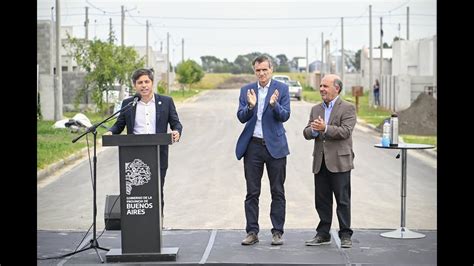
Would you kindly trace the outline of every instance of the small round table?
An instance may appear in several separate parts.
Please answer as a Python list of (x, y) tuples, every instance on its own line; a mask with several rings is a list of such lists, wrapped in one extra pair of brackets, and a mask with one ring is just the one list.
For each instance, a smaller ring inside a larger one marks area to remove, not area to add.
[(397, 149), (401, 150), (402, 165), (401, 182), (401, 227), (393, 231), (382, 233), (381, 232), (381, 236), (389, 238), (407, 239), (422, 238), (426, 235), (412, 231), (405, 227), (406, 215), (406, 191), (407, 180), (406, 176), (407, 162), (407, 149), (431, 149), (435, 146), (425, 144), (405, 143), (401, 143), (396, 146), (385, 147), (380, 144), (373, 145), (377, 148), (388, 149)]

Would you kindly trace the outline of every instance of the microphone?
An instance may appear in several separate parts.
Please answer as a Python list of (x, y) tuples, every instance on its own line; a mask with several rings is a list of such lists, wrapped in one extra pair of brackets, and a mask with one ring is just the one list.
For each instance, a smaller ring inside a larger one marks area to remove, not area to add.
[(141, 97), (142, 96), (138, 93), (137, 92), (134, 96), (132, 106), (135, 106), (136, 105), (139, 100), (140, 102)]

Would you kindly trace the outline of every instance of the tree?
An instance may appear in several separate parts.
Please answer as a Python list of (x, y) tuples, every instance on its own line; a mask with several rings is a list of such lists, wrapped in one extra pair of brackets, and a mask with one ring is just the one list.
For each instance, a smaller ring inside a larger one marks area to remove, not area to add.
[(354, 60), (353, 64), (358, 71), (360, 71), (361, 54), (362, 50), (360, 48), (355, 54), (355, 62)]
[(194, 61), (189, 59), (179, 64), (178, 64), (177, 68), (178, 82), (182, 84), (187, 84), (191, 85), (200, 81), (204, 75), (204, 72), (202, 68)]
[(280, 54), (276, 56), (277, 60), (277, 62), (275, 62), (276, 66), (275, 67), (275, 72), (289, 72), (290, 70), (288, 63), (288, 59), (285, 54)]
[[(396, 36), (395, 38), (394, 36), (393, 42), (401, 40), (405, 40), (403, 38)], [(393, 43), (392, 42), (392, 44), (393, 44)]]
[(221, 63), (221, 60), (214, 56), (201, 56), (200, 58), (202, 62), (202, 68), (207, 72), (214, 72), (215, 67)]
[(114, 87), (118, 81), (122, 85), (126, 84), (132, 88), (130, 77), (135, 70), (144, 66), (144, 60), (139, 58), (138, 54), (132, 47), (120, 47), (108, 42), (104, 42), (96, 39), (92, 41), (87, 41), (83, 39), (72, 38), (68, 34), (68, 43), (65, 47), (74, 58), (79, 66), (87, 72), (83, 86), (76, 97), (76, 101), (89, 91), (91, 92), (91, 97), (99, 110), (104, 113), (108, 111), (108, 106), (104, 104), (102, 95), (104, 91), (106, 92)]

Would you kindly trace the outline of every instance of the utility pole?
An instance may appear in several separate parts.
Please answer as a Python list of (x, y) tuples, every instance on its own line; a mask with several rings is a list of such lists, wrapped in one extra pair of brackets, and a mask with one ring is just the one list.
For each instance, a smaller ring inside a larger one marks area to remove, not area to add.
[(55, 43), (55, 38), (54, 40), (55, 32), (54, 11), (54, 6), (52, 6), (51, 9), (51, 15), (50, 34), (50, 46), (49, 44), (50, 50), (50, 66), (49, 73), (54, 76), (53, 77), (54, 79), (55, 71), (55, 65), (53, 62), (54, 57), (53, 56), (55, 53), (54, 47), (53, 43)]
[[(372, 88), (373, 80), (373, 55), (372, 36), (372, 5), (369, 5), (369, 82), (368, 86), (369, 96), (369, 106), (372, 106), (373, 102), (373, 86)], [(361, 56), (363, 56), (362, 53)]]
[(85, 39), (87, 42), (88, 38), (88, 27), (89, 23), (88, 12), (88, 7), (85, 7), (85, 11), (86, 17), (84, 25), (85, 27)]
[(184, 38), (182, 38), (182, 63), (184, 63)]
[(398, 23), (398, 38), (400, 41), (401, 37), (400, 31), (401, 29), (401, 25), (402, 24)]
[(383, 19), (384, 18), (380, 17), (380, 65), (379, 80), (380, 84), (382, 84), (383, 66)]
[[(344, 62), (345, 62), (344, 57), (344, 26), (343, 17), (341, 17), (341, 80), (343, 83), (344, 85), (344, 69), (345, 71)], [(342, 92), (344, 96), (345, 94), (345, 86), (343, 86), (343, 90)]]
[(112, 44), (113, 44), (113, 33), (112, 22), (112, 18), (109, 18), (109, 43)]
[[(122, 49), (124, 46), (124, 26), (125, 14), (124, 7), (122, 4), (121, 9), (121, 43)], [(123, 100), (123, 99), (125, 95), (125, 91), (126, 87), (123, 83), (125, 82), (125, 80), (121, 82), (120, 87), (119, 96), (119, 100)]]
[(306, 82), (309, 86), (310, 81), (309, 74), (309, 62), (308, 51), (309, 41), (307, 36), (306, 41)]
[(324, 35), (322, 31), (321, 36), (321, 66), (320, 75), (321, 79), (323, 77), (324, 69), (325, 69), (324, 66)]
[(125, 14), (124, 7), (122, 4), (121, 9), (121, 45), (123, 48), (124, 44), (124, 26)]
[(169, 32), (167, 32), (167, 48), (166, 65), (166, 77), (167, 91), (168, 95), (170, 93), (169, 70), (169, 38)]
[(407, 5), (407, 35), (406, 39), (409, 40), (409, 8)]
[(149, 33), (149, 22), (150, 21), (146, 20), (146, 66), (148, 69), (149, 65), (149, 51), (148, 53), (149, 47), (149, 42), (148, 44), (149, 38), (148, 39)]
[(326, 70), (329, 74), (333, 73), (332, 70), (332, 64), (330, 56), (330, 40), (326, 40), (325, 43), (326, 49), (326, 60), (327, 70)]
[(61, 23), (60, 4), (60, 0), (56, 0), (56, 65), (55, 88), (54, 92), (55, 98), (55, 106), (54, 117), (56, 121), (63, 119), (63, 107), (62, 82), (61, 49)]

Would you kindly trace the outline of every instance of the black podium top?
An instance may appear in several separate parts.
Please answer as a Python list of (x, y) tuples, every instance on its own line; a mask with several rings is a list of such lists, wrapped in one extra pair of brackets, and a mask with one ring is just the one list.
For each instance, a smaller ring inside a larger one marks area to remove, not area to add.
[(433, 145), (424, 144), (408, 143), (401, 143), (396, 146), (391, 146), (387, 147), (381, 146), (383, 145), (379, 143), (374, 145), (376, 148), (391, 149), (430, 149), (436, 147)]
[(123, 135), (102, 135), (102, 146), (139, 146), (162, 145), (168, 145), (172, 144), (172, 134), (168, 133), (159, 133), (155, 134), (139, 134), (133, 135), (135, 134)]

